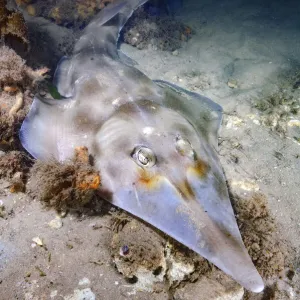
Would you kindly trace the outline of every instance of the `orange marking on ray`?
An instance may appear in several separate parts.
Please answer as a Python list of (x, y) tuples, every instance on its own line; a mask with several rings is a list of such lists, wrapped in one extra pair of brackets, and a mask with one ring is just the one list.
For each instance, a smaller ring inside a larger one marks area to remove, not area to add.
[(139, 170), (139, 175), (138, 182), (144, 186), (145, 186), (149, 189), (155, 188), (157, 185), (161, 177), (160, 175), (156, 175), (148, 171), (141, 169), (143, 170)]
[(190, 166), (189, 169), (190, 170), (199, 177), (202, 178), (206, 176), (210, 168), (208, 164), (205, 162), (199, 159), (195, 162), (194, 166)]
[(188, 180), (184, 180), (183, 182), (176, 185), (177, 191), (182, 195), (184, 199), (189, 200), (195, 199), (195, 195), (191, 187), (187, 181)]

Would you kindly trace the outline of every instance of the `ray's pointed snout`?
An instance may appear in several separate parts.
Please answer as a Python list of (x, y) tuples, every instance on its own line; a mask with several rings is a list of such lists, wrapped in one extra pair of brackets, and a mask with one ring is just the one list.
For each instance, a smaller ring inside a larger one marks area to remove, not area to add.
[(123, 190), (118, 196), (123, 204), (126, 200), (126, 208), (131, 207), (135, 214), (174, 238), (210, 261), (238, 282), (248, 290), (258, 293), (264, 289), (264, 284), (261, 277), (254, 266), (241, 238), (228, 195), (222, 188), (222, 182), (214, 176), (204, 163), (195, 167), (187, 168), (186, 173), (175, 176), (175, 171), (171, 176), (142, 172), (139, 179), (134, 185), (134, 192), (126, 195)]

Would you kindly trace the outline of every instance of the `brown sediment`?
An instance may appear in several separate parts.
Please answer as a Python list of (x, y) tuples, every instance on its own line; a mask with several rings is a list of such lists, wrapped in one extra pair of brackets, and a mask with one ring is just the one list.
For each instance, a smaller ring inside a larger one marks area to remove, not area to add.
[(31, 165), (31, 160), (25, 153), (18, 151), (11, 151), (1, 155), (0, 156), (0, 179), (4, 178), (5, 179), (9, 180), (13, 179), (13, 178), (16, 173), (20, 173), (27, 174)]
[[(141, 268), (145, 268), (150, 272), (154, 272), (157, 268), (161, 266), (164, 254), (164, 245), (163, 247), (164, 240), (160, 235), (138, 221), (138, 220), (131, 218), (124, 223), (121, 230), (119, 226), (117, 226), (120, 231), (114, 234), (111, 245), (112, 254), (120, 272), (127, 278), (131, 278), (137, 275), (138, 270)], [(125, 245), (128, 249), (128, 253), (122, 253), (122, 249)], [(116, 214), (114, 217), (116, 223), (121, 216)]]
[(265, 196), (256, 192), (255, 194), (248, 198), (242, 199), (235, 195), (233, 201), (233, 206), (236, 212), (237, 221), (245, 245), (255, 265), (259, 272), (264, 278), (268, 278), (281, 275), (279, 274), (283, 271), (286, 264), (287, 248), (283, 240), (279, 235), (277, 227), (273, 217), (271, 215), (267, 205), (267, 200)]
[(44, 203), (46, 207), (52, 207), (59, 211), (74, 210), (82, 208), (92, 200), (96, 196), (96, 191), (99, 187), (101, 183), (99, 172), (94, 170), (87, 159), (88, 155), (88, 150), (84, 147), (78, 147), (75, 152), (75, 160), (64, 163), (60, 163), (56, 161), (45, 162), (39, 161), (36, 162), (31, 170), (31, 176), (27, 187), (31, 196), (38, 199)]

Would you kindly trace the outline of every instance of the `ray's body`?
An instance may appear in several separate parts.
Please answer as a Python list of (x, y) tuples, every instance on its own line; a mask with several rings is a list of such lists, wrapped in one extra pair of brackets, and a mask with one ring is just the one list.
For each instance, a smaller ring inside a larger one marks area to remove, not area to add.
[(67, 100), (35, 99), (31, 109), (22, 126), (20, 137), (23, 145), (34, 157), (45, 160), (54, 158), (63, 161), (72, 158), (76, 146), (87, 146), (94, 159), (96, 168), (100, 170), (102, 178), (102, 186), (99, 192), (105, 199), (150, 223), (208, 259), (248, 289), (257, 292), (263, 290), (263, 283), (252, 262), (243, 244), (230, 202), (223, 172), (216, 153), (217, 135), (222, 115), (222, 108), (208, 98), (189, 92), (169, 83), (161, 81), (154, 82), (137, 69), (129, 64), (129, 60), (117, 50), (117, 42), (120, 30), (136, 8), (146, 0), (118, 1), (104, 9), (87, 27), (82, 36), (76, 43), (72, 57), (63, 59), (57, 70), (55, 78), (58, 90)]

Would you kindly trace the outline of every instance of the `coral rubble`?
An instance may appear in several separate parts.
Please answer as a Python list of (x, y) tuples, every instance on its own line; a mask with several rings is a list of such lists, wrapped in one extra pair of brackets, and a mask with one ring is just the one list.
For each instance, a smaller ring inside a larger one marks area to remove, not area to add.
[(24, 18), (20, 12), (11, 11), (6, 8), (6, 0), (0, 0), (0, 38), (4, 40), (5, 44), (11, 47), (19, 53), (25, 53), (28, 49), (27, 27)]
[[(190, 39), (193, 33), (190, 27), (183, 24), (167, 14), (156, 15), (141, 7), (133, 15), (125, 27), (122, 35), (125, 42), (140, 49), (151, 47), (158, 49), (169, 51), (173, 51), (179, 48)], [(87, 0), (89, 1), (78, 0), (74, 1), (68, 0), (59, 1), (54, 4), (46, 0), (36, 1), (24, 1), (18, 0), (19, 6), (27, 11), (28, 14), (43, 17), (52, 20), (57, 24), (62, 26), (78, 28), (84, 27), (95, 14), (108, 4), (115, 0)], [(161, 10), (161, 5), (166, 6), (163, 2), (152, 4)]]
[(152, 47), (154, 49), (158, 49), (168, 51), (173, 51), (181, 47), (183, 43), (184, 43), (190, 39), (192, 34), (192, 29), (169, 16), (152, 16), (146, 12), (142, 7), (134, 13), (132, 17), (126, 25), (123, 31), (124, 41), (127, 43), (140, 49)]
[(46, 0), (37, 1), (27, 0), (16, 0), (17, 4), (22, 8), (26, 10), (29, 15), (37, 16), (41, 16), (45, 18), (53, 20), (56, 23), (63, 26), (74, 26), (78, 25), (81, 26), (85, 24), (89, 21), (92, 16), (104, 7), (109, 3), (115, 0), (74, 0), (67, 0), (57, 1), (55, 4)]
[(27, 66), (24, 60), (13, 50), (3, 45), (0, 49), (0, 63), (1, 67), (0, 72), (0, 150), (14, 149), (19, 146), (18, 135), (18, 130), (28, 111), (32, 101), (32, 94), (35, 90), (38, 82), (44, 79), (44, 75), (48, 70), (45, 68), (34, 70)]

